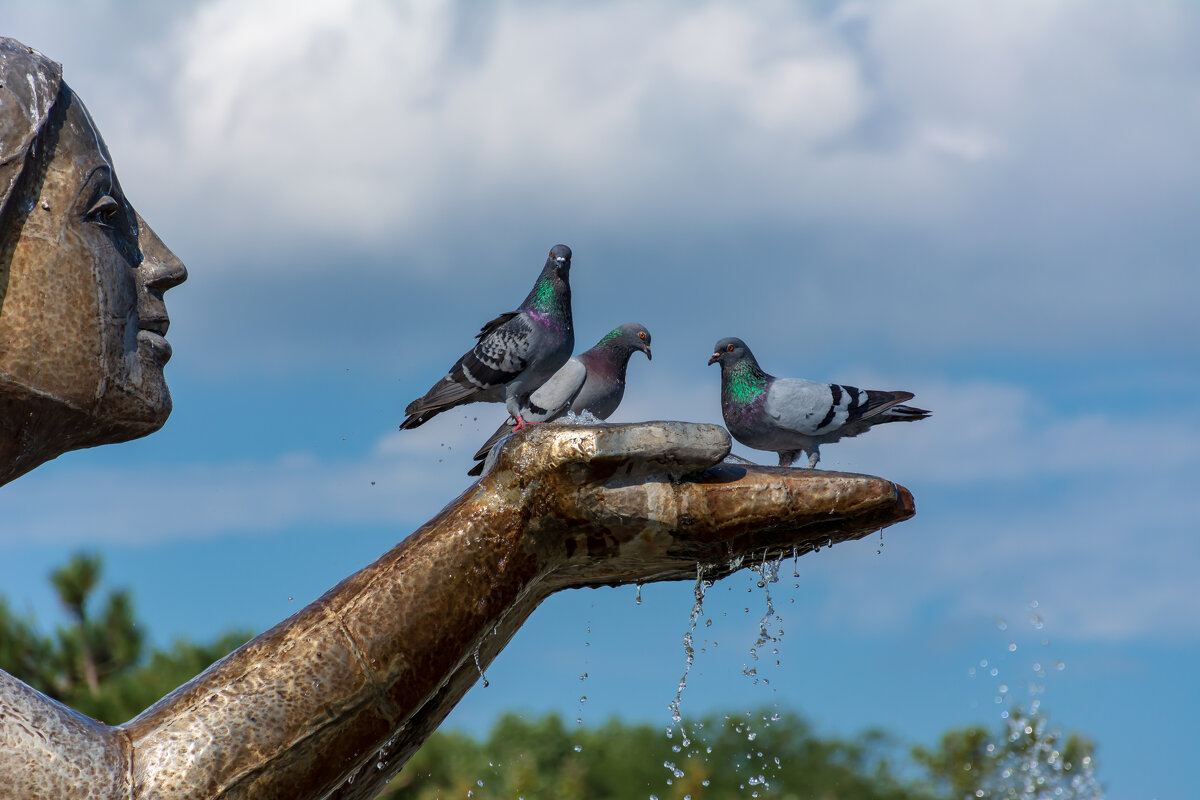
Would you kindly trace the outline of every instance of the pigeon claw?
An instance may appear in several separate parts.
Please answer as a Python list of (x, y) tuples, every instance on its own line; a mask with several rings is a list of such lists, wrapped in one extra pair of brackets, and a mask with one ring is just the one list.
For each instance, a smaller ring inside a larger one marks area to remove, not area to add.
[(518, 415), (516, 424), (511, 431), (515, 432), (521, 430), (526, 427), (542, 424), (542, 422), (530, 421), (524, 420), (522, 416)]

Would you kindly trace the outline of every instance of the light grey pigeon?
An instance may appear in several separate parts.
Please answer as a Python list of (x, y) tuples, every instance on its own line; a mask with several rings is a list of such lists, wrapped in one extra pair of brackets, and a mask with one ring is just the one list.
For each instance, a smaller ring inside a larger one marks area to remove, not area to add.
[[(588, 411), (601, 420), (607, 419), (618, 407), (623, 397), (628, 362), (634, 352), (641, 351), (651, 360), (650, 332), (639, 323), (626, 323), (606, 334), (593, 348), (573, 357), (529, 397), (528, 405), (521, 409), (527, 424), (552, 421), (566, 415), (568, 411), (578, 414)], [(514, 430), (514, 421), (511, 417), (497, 429), (473, 457), (478, 462), (468, 471), (469, 475), (481, 475), (484, 460), (495, 445)]]
[(570, 357), (574, 342), (569, 281), (572, 252), (568, 246), (560, 244), (553, 247), (533, 288), (517, 310), (503, 314), (484, 325), (477, 335), (478, 343), (452, 366), (448, 373), (422, 397), (410, 403), (405, 410), (407, 417), (400, 425), (401, 430), (417, 427), (442, 411), (470, 402), (504, 402), (518, 429), (526, 424), (520, 413), (530, 394), (555, 373)]
[(889, 422), (922, 420), (932, 412), (899, 404), (912, 398), (913, 393), (864, 390), (844, 385), (820, 383), (802, 379), (776, 378), (764, 372), (745, 343), (738, 338), (730, 337), (719, 340), (708, 363), (721, 365), (721, 403), (724, 420), (732, 438), (751, 448), (778, 452), (780, 466), (790, 466), (804, 450), (809, 456), (809, 468), (816, 468), (820, 445), (859, 435), (874, 425)]

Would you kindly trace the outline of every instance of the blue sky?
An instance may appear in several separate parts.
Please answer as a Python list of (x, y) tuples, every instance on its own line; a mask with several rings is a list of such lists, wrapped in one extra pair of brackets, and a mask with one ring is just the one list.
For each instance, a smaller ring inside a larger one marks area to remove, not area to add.
[[(766, 602), (752, 575), (738, 574), (708, 591), (706, 639), (683, 698), (683, 713), (776, 704), (806, 713), (831, 734), (877, 725), (924, 743), (952, 725), (1000, 725), (999, 684), (1017, 701), (1032, 682), (1056, 725), (1094, 736), (1110, 798), (1193, 799), (1200, 647), (1195, 471), (1200, 465), (1200, 285), (1196, 220), (1200, 202), (1200, 6), (1185, 3), (931, 2), (493, 4), (486, 12), (453, 4), (372, 2), (0, 3), (4, 31), (55, 58), (100, 125), (132, 203), (190, 268), (189, 282), (167, 294), (175, 356), (166, 369), (176, 408), (164, 430), (146, 440), (66, 455), (0, 490), (0, 592), (50, 625), (59, 618), (44, 575), (80, 546), (103, 553), (110, 584), (130, 587), (153, 638), (208, 638), (234, 625), (262, 631), (390, 547), (466, 487), (469, 455), (504, 414), (499, 406), (468, 406), (401, 435), (402, 409), (467, 348), (480, 324), (521, 301), (551, 244), (570, 244), (577, 338), (584, 348), (621, 321), (642, 321), (654, 334), (654, 362), (635, 358), (620, 419), (720, 420), (717, 370), (704, 365), (717, 338), (740, 335), (770, 373), (914, 392), (933, 418), (824, 448), (822, 467), (886, 475), (914, 491), (919, 515), (883, 535), (804, 558), (770, 588), (785, 631), (767, 685), (742, 675)], [(477, 731), (503, 709), (549, 710), (600, 723), (609, 713), (669, 725), (693, 587), (677, 583), (644, 588), (569, 591), (544, 604), (448, 722)]]

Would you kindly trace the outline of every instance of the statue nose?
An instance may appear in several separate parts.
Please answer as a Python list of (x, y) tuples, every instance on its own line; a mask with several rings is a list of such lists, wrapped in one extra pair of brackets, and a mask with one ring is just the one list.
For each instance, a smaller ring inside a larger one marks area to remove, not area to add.
[(179, 285), (187, 279), (187, 270), (182, 262), (161, 240), (149, 225), (138, 215), (139, 240), (144, 260), (139, 270), (143, 272), (145, 285), (150, 289), (160, 293)]

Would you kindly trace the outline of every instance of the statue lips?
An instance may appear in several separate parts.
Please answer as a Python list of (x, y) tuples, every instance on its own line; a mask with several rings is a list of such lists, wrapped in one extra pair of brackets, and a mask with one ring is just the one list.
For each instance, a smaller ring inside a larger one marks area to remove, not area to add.
[(166, 340), (165, 335), (169, 326), (169, 319), (165, 316), (153, 319), (145, 319), (139, 320), (139, 329), (137, 333), (137, 340), (139, 349), (144, 345), (153, 355), (154, 361), (159, 364), (164, 364), (171, 358), (172, 352), (171, 344)]

